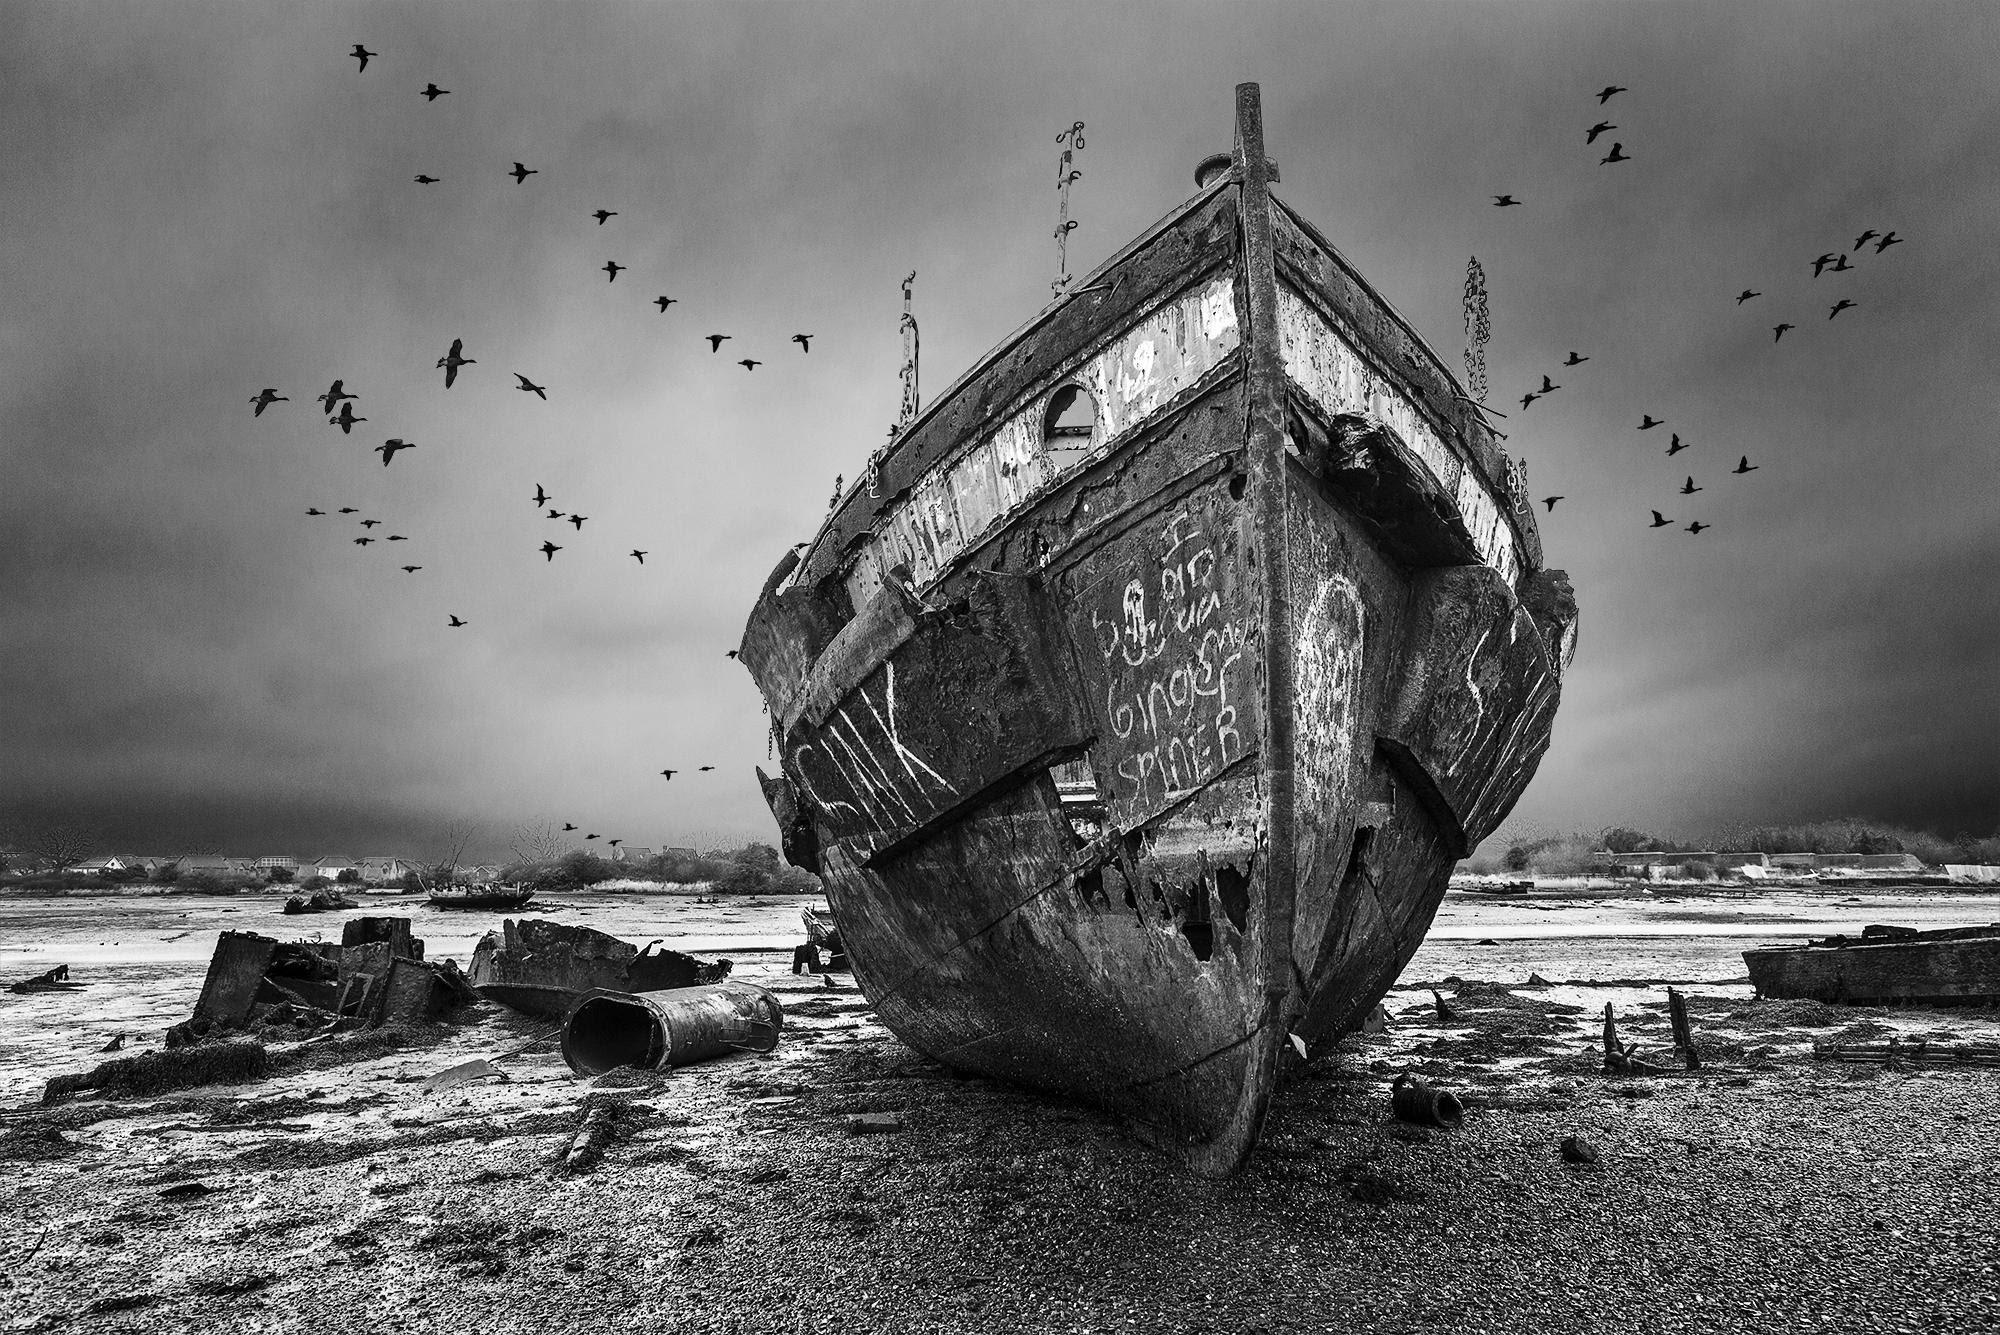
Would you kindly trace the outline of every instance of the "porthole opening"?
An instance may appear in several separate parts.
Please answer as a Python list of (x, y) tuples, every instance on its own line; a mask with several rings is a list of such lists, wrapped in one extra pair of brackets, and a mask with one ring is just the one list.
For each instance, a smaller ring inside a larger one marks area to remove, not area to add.
[(1098, 422), (1097, 405), (1089, 392), (1078, 384), (1060, 386), (1051, 397), (1045, 414), (1043, 438), (1044, 449), (1058, 469), (1088, 453), (1097, 436)]

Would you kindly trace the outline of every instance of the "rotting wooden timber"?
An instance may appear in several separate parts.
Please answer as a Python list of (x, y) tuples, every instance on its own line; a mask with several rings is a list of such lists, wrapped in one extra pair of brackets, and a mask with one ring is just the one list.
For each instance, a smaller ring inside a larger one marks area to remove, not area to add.
[(1310, 1049), (1361, 1026), (1423, 938), (1456, 860), (1505, 817), (1544, 753), (1574, 637), (1575, 606), (1562, 572), (1546, 571), (1519, 476), (1438, 357), (1312, 228), (1270, 197), (1257, 87), (1241, 86), (1230, 167), (988, 355), (909, 424), (840, 501), (802, 558), (781, 561), (750, 615), (739, 653), (769, 704), (782, 772), (761, 777), (789, 858), (823, 876), (858, 981), (883, 1021), (906, 1042), (948, 1065), (1094, 1100), (1206, 1173), (1230, 1172), (1250, 1148), (1295, 1036)]
[(1743, 952), (1750, 978), (1760, 998), (1806, 999), (1849, 1004), (1978, 1005), (2000, 1003), (2000, 924), (1923, 931), (1898, 927), (1868, 926), (1859, 937), (1834, 936), (1806, 944), (1756, 949)]

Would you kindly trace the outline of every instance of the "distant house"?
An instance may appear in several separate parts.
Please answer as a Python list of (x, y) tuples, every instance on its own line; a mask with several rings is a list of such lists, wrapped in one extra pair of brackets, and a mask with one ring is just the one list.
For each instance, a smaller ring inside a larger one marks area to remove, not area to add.
[(458, 868), (460, 875), (474, 881), (489, 881), (497, 878), (500, 870), (499, 866), (494, 864), (481, 864), (473, 866)]
[(215, 854), (186, 854), (174, 859), (178, 872), (184, 876), (194, 872), (214, 875), (232, 875), (245, 871), (245, 865), (241, 860)]
[(693, 847), (670, 847), (662, 849), (663, 856), (673, 860), (686, 861), (692, 861), (697, 859), (701, 856)]
[(263, 872), (275, 868), (282, 868), (296, 873), (300, 865), (297, 858), (287, 855), (268, 855), (256, 858), (255, 867)]
[(414, 868), (410, 863), (399, 857), (387, 855), (365, 855), (359, 861), (362, 879), (370, 883), (386, 883), (396, 881)]
[(359, 874), (359, 867), (355, 860), (346, 856), (327, 855), (307, 864), (300, 869), (308, 876), (322, 876), (331, 880), (336, 879), (342, 871), (353, 870)]
[(612, 850), (612, 860), (623, 862), (643, 862), (652, 859), (653, 852), (649, 847), (621, 845)]
[(92, 857), (62, 869), (66, 872), (80, 874), (101, 874), (109, 872), (126, 870), (136, 864), (136, 859), (129, 860), (118, 855)]

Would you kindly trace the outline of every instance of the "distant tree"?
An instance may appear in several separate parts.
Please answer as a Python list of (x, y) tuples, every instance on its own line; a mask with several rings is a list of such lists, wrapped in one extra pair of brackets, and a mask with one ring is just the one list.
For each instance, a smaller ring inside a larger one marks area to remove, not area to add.
[(1872, 830), (1864, 830), (1855, 838), (1849, 851), (1866, 855), (1877, 855), (1905, 852), (1903, 841), (1893, 835)]
[(440, 827), (431, 837), (426, 857), (412, 861), (412, 868), (421, 888), (451, 884), (464, 860), (465, 849), (478, 830), (478, 826), (468, 822), (450, 822)]
[(509, 846), (518, 863), (531, 864), (556, 861), (572, 844), (552, 822), (545, 821), (538, 824), (524, 824), (514, 827)]
[(157, 883), (171, 885), (177, 882), (180, 874), (178, 862), (162, 862), (152, 871), (152, 880)]
[(290, 884), (296, 879), (293, 869), (282, 866), (272, 866), (267, 873), (267, 883), (278, 884)]
[(71, 866), (92, 856), (100, 845), (99, 838), (79, 824), (67, 819), (21, 821), (0, 831), (0, 845), (7, 845), (26, 855), (33, 868), (52, 871)]
[(1600, 836), (1604, 848), (1609, 852), (1623, 854), (1659, 851), (1666, 851), (1662, 842), (1645, 832), (1619, 827), (1612, 827), (1604, 830)]
[(1517, 844), (1508, 848), (1503, 855), (1502, 864), (1505, 870), (1517, 872), (1528, 870), (1531, 850), (1525, 846)]
[(326, 889), (334, 884), (331, 879), (323, 875), (316, 874), (301, 883), (299, 888), (306, 892), (313, 892)]
[(349, 867), (340, 870), (334, 879), (338, 884), (358, 884), (363, 880), (359, 868)]

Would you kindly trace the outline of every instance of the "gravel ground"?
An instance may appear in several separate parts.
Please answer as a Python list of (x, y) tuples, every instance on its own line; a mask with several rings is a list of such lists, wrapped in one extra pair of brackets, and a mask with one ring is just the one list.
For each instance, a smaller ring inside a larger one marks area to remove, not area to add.
[[(946, 1071), (908, 1051), (874, 1023), (857, 991), (750, 971), (785, 999), (788, 1031), (777, 1053), (582, 1083), (545, 1049), (505, 1060), (513, 1079), (429, 1095), (416, 1080), (469, 1056), (502, 1052), (536, 1030), (497, 1012), (436, 1042), (244, 1085), (112, 1106), (92, 1101), (0, 1118), (0, 1325), (18, 1330), (417, 1331), (1274, 1331), (1626, 1332), (2000, 1330), (2000, 1189), (1990, 1131), (1995, 1074), (1813, 1063), (1800, 1045), (1835, 1031), (1888, 1032), (1879, 1013), (1703, 997), (1697, 1023), (1729, 1064), (1647, 1080), (1605, 1079), (1583, 1047), (1599, 1018), (1582, 1007), (1466, 984), (1447, 1023), (1406, 994), (1388, 1032), (1319, 1059), (1282, 1093), (1249, 1168), (1228, 1182), (1193, 1178), (1098, 1113)], [(1463, 1093), (1470, 1110), (1459, 1130), (1430, 1132), (1388, 1120), (1387, 1083), (1408, 1065)], [(589, 1100), (614, 1104), (624, 1136), (590, 1173), (566, 1177), (554, 1166)], [(1665, 1020), (1656, 1003), (1627, 1007), (1620, 1028), (1658, 1053)], [(847, 1114), (900, 1112), (903, 1131), (850, 1136)], [(1599, 1149), (1596, 1165), (1565, 1164), (1557, 1142), (1574, 1133)], [(1993, 1029), (1993, 1020), (1937, 1012), (1918, 1028)], [(198, 1180), (210, 1195), (162, 1196)]]

